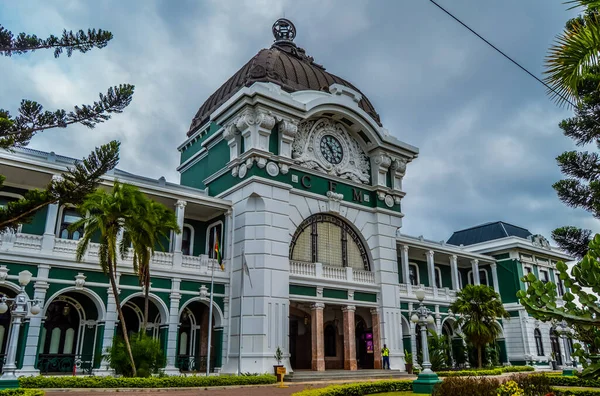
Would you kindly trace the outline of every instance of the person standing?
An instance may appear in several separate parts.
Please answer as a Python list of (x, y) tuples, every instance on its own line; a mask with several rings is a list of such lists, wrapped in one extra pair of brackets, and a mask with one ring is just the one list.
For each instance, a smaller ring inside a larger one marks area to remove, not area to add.
[(389, 350), (386, 345), (387, 344), (384, 344), (381, 353), (382, 353), (383, 363), (383, 369), (386, 369), (386, 363), (388, 371), (390, 369), (389, 358)]

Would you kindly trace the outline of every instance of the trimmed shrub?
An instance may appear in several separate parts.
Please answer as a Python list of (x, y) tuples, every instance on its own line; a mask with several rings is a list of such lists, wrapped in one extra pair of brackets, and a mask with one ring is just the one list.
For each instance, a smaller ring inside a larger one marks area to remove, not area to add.
[(435, 396), (462, 396), (466, 395), (481, 396), (497, 396), (497, 390), (500, 386), (500, 382), (498, 379), (486, 378), (462, 377), (451, 377), (445, 379), (440, 383), (435, 386), (432, 395)]
[(482, 370), (473, 370), (451, 371), (442, 371), (436, 373), (440, 377), (454, 377), (477, 376), (493, 376), (500, 375), (503, 373), (502, 369), (498, 369)]
[(528, 372), (535, 371), (535, 368), (531, 366), (506, 366), (501, 368), (502, 372), (505, 373)]
[(569, 376), (549, 375), (548, 378), (551, 386), (557, 386), (580, 387), (600, 387), (600, 380), (593, 380), (583, 379), (579, 377), (573, 376)]
[(134, 377), (101, 377), (97, 376), (83, 377), (47, 377), (43, 376), (29, 377), (20, 377), (19, 381), (21, 388), (166, 388), (189, 387), (212, 387), (217, 386), (240, 385), (272, 384), (276, 383), (276, 376), (269, 374), (253, 376), (186, 376), (150, 377), (146, 378)]
[[(130, 342), (132, 353), (136, 366), (138, 377), (149, 377), (153, 374), (158, 373), (159, 369), (164, 366), (165, 360), (159, 340), (152, 337), (144, 333), (139, 333), (130, 335)], [(118, 374), (130, 377), (133, 371), (125, 345), (124, 340), (121, 336), (114, 336), (112, 347), (108, 348), (106, 356), (110, 366)]]
[(368, 394), (401, 391), (412, 391), (412, 381), (406, 380), (384, 380), (371, 382), (329, 386), (324, 388), (314, 389), (310, 389), (295, 393), (291, 396), (360, 396)]
[(44, 391), (37, 389), (7, 389), (3, 390), (0, 390), (0, 396), (44, 396)]
[(530, 396), (544, 396), (551, 393), (550, 381), (548, 377), (542, 374), (534, 374), (530, 375), (526, 374), (521, 374), (519, 375), (512, 375), (509, 380), (513, 381), (523, 390), (525, 395)]
[(552, 391), (554, 396), (600, 396), (600, 390), (594, 389), (579, 389), (575, 388), (571, 389), (567, 388), (553, 388)]

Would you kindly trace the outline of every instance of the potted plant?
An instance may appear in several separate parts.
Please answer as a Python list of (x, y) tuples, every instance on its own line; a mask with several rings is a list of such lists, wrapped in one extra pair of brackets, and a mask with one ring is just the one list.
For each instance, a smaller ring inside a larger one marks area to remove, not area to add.
[(283, 354), (279, 346), (278, 346), (275, 352), (274, 358), (276, 359), (277, 363), (277, 365), (274, 365), (274, 373), (277, 377), (277, 381), (281, 381), (281, 374), (278, 374), (277, 372), (277, 368), (279, 367), (283, 367), (283, 364), (282, 366), (281, 362), (283, 358)]
[(406, 350), (404, 351), (405, 359), (405, 365), (406, 371), (408, 374), (412, 374), (413, 372), (413, 355)]

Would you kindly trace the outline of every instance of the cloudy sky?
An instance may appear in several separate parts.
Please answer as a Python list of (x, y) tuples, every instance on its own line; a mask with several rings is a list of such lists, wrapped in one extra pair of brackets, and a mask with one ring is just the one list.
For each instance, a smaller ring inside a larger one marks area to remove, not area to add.
[[(61, 33), (62, 29), (100, 28), (112, 31), (115, 37), (107, 48), (55, 59), (50, 51), (1, 59), (0, 107), (14, 111), (23, 97), (41, 102), (47, 109), (66, 108), (79, 103), (90, 103), (111, 85), (128, 82), (137, 86), (133, 103), (120, 115), (91, 131), (79, 126), (45, 132), (33, 139), (30, 147), (80, 158), (110, 138), (122, 141), (121, 169), (151, 177), (178, 181), (178, 145), (182, 142), (194, 114), (206, 98), (262, 48), (271, 46), (271, 23), (283, 15), (295, 22), (298, 32), (296, 42), (328, 70), (354, 83), (372, 100), (385, 125), (397, 138), (420, 148), (420, 157), (409, 166), (404, 186), (407, 195), (403, 202), (404, 232), (438, 240), (447, 239), (454, 230), (501, 219), (549, 236), (552, 229), (569, 224), (600, 230), (596, 220), (585, 212), (568, 208), (559, 201), (551, 185), (561, 177), (554, 157), (573, 146), (556, 125), (571, 113), (549, 101), (544, 88), (426, 0), (302, 0), (232, 0), (28, 1), (0, 3), (0, 24), (15, 33), (24, 31), (42, 36)], [(541, 75), (547, 49), (573, 12), (560, 0), (438, 0), (445, 7), (537, 75)]]

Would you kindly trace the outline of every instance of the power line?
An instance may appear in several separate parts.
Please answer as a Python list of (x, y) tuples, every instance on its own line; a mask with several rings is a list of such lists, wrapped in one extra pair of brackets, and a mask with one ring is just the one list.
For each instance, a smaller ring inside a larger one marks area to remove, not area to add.
[(483, 37), (447, 10), (441, 6), (433, 0), (428, 0), (456, 21), (491, 47), (503, 56), (525, 72), (558, 96), (574, 108), (578, 107), (564, 96), (535, 75), (527, 69), (505, 53)]

